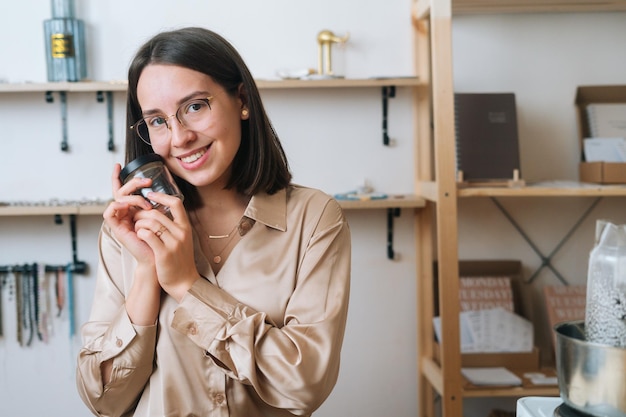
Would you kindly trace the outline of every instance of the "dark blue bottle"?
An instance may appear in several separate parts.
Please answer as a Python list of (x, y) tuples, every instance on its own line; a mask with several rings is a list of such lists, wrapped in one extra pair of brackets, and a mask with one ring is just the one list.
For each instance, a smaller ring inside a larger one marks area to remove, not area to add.
[(82, 21), (74, 17), (74, 0), (51, 0), (52, 18), (44, 21), (45, 43), (48, 81), (81, 81), (87, 77), (84, 32), (84, 25)]

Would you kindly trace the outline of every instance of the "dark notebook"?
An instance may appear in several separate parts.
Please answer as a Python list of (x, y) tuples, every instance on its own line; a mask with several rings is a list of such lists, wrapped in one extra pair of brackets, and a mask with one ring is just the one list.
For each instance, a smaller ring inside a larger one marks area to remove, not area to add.
[(455, 93), (455, 118), (457, 157), (457, 169), (462, 172), (462, 180), (467, 181), (484, 181), (510, 179), (514, 177), (514, 171), (517, 170), (519, 175), (520, 166), (515, 98), (514, 93)]

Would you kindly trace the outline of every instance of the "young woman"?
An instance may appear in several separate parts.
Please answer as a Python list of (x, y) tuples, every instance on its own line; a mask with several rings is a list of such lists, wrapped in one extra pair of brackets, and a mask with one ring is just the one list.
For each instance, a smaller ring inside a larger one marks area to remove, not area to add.
[(255, 82), (241, 57), (225, 39), (206, 29), (188, 28), (158, 34), (139, 49), (129, 69), (127, 112), (128, 122), (126, 161), (152, 152), (161, 156), (177, 181), (185, 200), (155, 192), (146, 197), (171, 209), (168, 217), (135, 191), (150, 185), (150, 181), (136, 178), (122, 185), (119, 163), (113, 171), (113, 202), (106, 208), (99, 243), (99, 263), (95, 296), (89, 320), (82, 328), (83, 346), (78, 356), (77, 387), (82, 399), (94, 414), (104, 416), (309, 416), (327, 398), (336, 382), (348, 307), (351, 252), (349, 227), (337, 202), (320, 191), (292, 184), (287, 159), (263, 107)]

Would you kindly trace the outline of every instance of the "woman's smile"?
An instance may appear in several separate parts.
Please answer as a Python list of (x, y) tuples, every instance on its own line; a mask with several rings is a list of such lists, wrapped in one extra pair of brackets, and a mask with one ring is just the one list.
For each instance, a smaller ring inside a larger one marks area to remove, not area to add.
[(199, 149), (195, 150), (189, 153), (182, 155), (176, 157), (180, 162), (181, 167), (187, 170), (192, 170), (197, 168), (204, 164), (209, 155), (209, 149), (212, 145), (207, 145), (209, 146)]

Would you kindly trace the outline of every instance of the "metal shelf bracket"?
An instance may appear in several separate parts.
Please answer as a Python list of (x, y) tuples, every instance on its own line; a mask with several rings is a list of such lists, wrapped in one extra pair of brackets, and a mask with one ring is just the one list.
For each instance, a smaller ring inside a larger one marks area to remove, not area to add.
[(394, 217), (400, 217), (400, 208), (388, 208), (387, 211), (387, 258), (391, 260), (395, 260), (395, 253), (393, 245), (394, 237)]
[(382, 125), (383, 143), (386, 147), (390, 145), (390, 138), (388, 134), (388, 102), (389, 98), (394, 98), (396, 95), (396, 86), (383, 86), (382, 89)]

